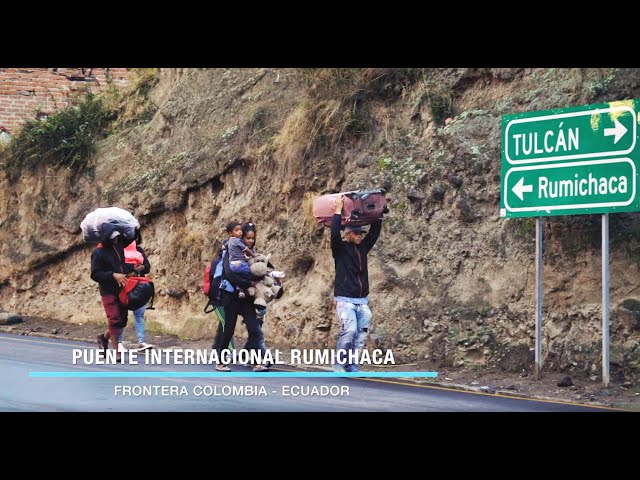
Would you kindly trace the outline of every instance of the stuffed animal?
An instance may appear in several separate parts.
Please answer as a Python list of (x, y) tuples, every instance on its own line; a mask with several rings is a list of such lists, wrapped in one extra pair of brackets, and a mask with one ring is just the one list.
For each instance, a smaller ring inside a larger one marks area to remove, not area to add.
[(259, 254), (258, 256), (249, 258), (248, 263), (249, 269), (253, 276), (261, 278), (257, 283), (256, 287), (251, 287), (247, 289), (248, 296), (254, 297), (254, 305), (258, 311), (267, 307), (267, 304), (276, 298), (282, 287), (274, 279), (270, 274), (274, 270), (268, 266), (271, 254), (267, 255)]

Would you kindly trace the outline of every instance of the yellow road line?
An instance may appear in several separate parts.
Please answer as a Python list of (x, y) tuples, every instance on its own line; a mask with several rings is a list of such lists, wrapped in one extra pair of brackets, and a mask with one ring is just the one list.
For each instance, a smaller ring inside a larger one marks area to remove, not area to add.
[[(348, 377), (352, 379), (371, 382), (386, 383), (405, 386), (447, 391), (452, 392), (480, 395), (504, 398), (523, 401), (530, 401), (576, 406), (623, 412), (636, 412), (633, 410), (629, 410), (605, 406), (582, 404), (569, 401), (540, 399), (533, 397), (526, 397), (512, 396), (504, 394), (479, 392), (461, 389), (428, 385), (422, 385), (414, 383), (372, 378), (368, 378)], [(297, 370), (273, 369), (284, 371), (295, 371)]]

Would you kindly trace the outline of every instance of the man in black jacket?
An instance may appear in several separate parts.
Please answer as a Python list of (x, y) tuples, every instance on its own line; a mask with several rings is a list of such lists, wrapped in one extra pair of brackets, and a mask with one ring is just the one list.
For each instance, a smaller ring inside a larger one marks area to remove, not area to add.
[(353, 358), (356, 352), (363, 347), (369, 332), (372, 315), (368, 305), (369, 284), (368, 279), (367, 254), (375, 244), (380, 234), (381, 228), (381, 219), (372, 224), (365, 238), (362, 227), (346, 226), (345, 231), (345, 242), (341, 238), (341, 214), (343, 206), (343, 196), (336, 198), (336, 208), (331, 227), (331, 245), (332, 253), (335, 263), (335, 276), (334, 295), (336, 302), (336, 311), (340, 324), (340, 330), (337, 342), (338, 363), (333, 368), (337, 371), (357, 372), (358, 368)]

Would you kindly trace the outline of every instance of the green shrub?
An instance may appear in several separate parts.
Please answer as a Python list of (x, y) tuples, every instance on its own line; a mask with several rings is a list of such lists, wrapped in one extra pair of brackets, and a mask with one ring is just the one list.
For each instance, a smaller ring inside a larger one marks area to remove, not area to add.
[(68, 106), (42, 119), (28, 120), (0, 155), (0, 165), (6, 170), (10, 177), (15, 179), (22, 170), (44, 165), (56, 168), (62, 166), (79, 171), (86, 167), (93, 152), (95, 143), (98, 139), (106, 137), (112, 131), (150, 121), (158, 107), (147, 97), (159, 78), (159, 69), (148, 69), (131, 69), (128, 85), (122, 93), (112, 81), (108, 89), (99, 95), (88, 92), (84, 92), (71, 99)]
[(386, 156), (377, 160), (377, 171), (372, 178), (375, 184), (382, 184), (385, 179), (390, 180), (396, 185), (405, 190), (412, 187), (416, 187), (419, 178), (422, 174), (424, 170), (424, 164), (415, 163), (412, 157), (410, 156), (402, 160), (399, 160), (392, 156)]
[(86, 165), (93, 151), (95, 141), (108, 133), (109, 127), (113, 114), (104, 106), (102, 98), (88, 92), (83, 95), (74, 98), (68, 106), (42, 119), (28, 120), (11, 141), (7, 149), (8, 157), (4, 164), (5, 169), (11, 174), (23, 168), (30, 168), (41, 164), (72, 167), (80, 169)]

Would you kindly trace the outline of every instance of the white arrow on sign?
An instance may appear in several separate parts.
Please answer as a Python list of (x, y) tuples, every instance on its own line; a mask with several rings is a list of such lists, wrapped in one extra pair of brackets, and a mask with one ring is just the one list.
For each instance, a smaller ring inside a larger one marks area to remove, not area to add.
[(524, 177), (521, 177), (521, 178), (512, 189), (512, 190), (518, 197), (522, 202), (523, 200), (523, 193), (528, 192), (533, 192), (533, 185), (524, 185)]
[(614, 128), (604, 128), (604, 136), (609, 136), (614, 135), (614, 144), (616, 144), (625, 134), (628, 131), (626, 127), (620, 123), (617, 119), (614, 119)]

